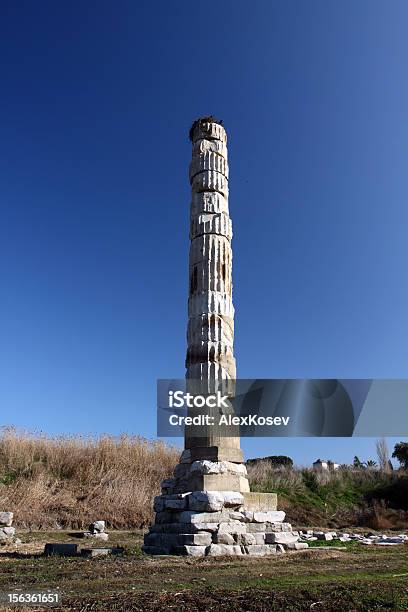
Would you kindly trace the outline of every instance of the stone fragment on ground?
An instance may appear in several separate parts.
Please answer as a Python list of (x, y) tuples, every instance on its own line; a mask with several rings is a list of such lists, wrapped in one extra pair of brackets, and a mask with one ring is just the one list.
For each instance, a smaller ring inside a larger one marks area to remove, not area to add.
[(356, 542), (365, 545), (401, 545), (408, 541), (408, 534), (389, 535), (383, 534), (379, 535), (371, 532), (364, 534), (351, 534), (346, 532), (339, 534), (336, 532), (329, 532), (306, 530), (300, 531), (300, 542), (309, 542), (319, 540), (328, 541), (351, 542)]
[(64, 556), (78, 556), (78, 549), (77, 544), (53, 543), (46, 543), (44, 550), (44, 555), (47, 556), (55, 555)]
[(96, 539), (102, 541), (107, 541), (109, 538), (109, 534), (105, 531), (106, 525), (105, 521), (101, 520), (97, 520), (90, 524), (87, 531), (83, 532), (83, 537), (88, 538)]
[(11, 527), (13, 520), (13, 512), (1, 511), (0, 514), (0, 527)]
[(317, 532), (315, 532), (314, 535), (318, 540), (331, 541), (333, 540), (333, 537), (331, 533)]
[(100, 533), (105, 531), (105, 521), (101, 520), (97, 520), (90, 524), (89, 529), (90, 533)]
[(22, 542), (16, 537), (16, 529), (12, 525), (14, 512), (2, 511), (0, 513), (0, 545), (17, 544), (17, 545)]
[(89, 558), (112, 555), (118, 555), (123, 554), (124, 550), (122, 547), (108, 547), (104, 548), (82, 548), (80, 552), (81, 556)]

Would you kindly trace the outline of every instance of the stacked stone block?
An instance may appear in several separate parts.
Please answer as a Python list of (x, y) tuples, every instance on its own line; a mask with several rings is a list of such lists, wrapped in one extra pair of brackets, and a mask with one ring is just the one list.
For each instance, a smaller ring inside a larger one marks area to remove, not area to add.
[[(246, 509), (251, 495), (237, 491), (201, 490), (186, 492), (175, 492), (174, 482), (164, 481), (163, 493), (155, 498), (154, 507), (157, 517), (149, 532), (145, 537), (143, 549), (147, 554), (160, 555), (169, 554), (199, 556), (238, 555), (251, 555), (262, 556), (284, 552), (288, 548), (293, 548), (299, 539), (299, 532), (293, 531), (290, 524), (284, 522), (285, 512), (275, 510), (259, 511)], [(190, 466), (198, 471), (201, 465), (207, 473), (212, 468), (209, 461), (196, 462)], [(228, 469), (227, 464), (220, 467)]]

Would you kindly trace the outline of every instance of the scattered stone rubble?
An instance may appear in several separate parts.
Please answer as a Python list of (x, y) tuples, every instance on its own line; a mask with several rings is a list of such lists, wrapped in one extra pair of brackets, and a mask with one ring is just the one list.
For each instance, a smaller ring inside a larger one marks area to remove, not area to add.
[(299, 531), (300, 541), (306, 543), (319, 540), (326, 541), (350, 542), (355, 541), (365, 545), (400, 545), (408, 542), (408, 534), (388, 535), (384, 534), (380, 535), (369, 533), (365, 535), (362, 534), (338, 533), (334, 531), (328, 532), (308, 530)]
[(21, 540), (15, 536), (16, 528), (12, 526), (13, 518), (13, 512), (8, 512), (2, 511), (0, 514), (0, 544), (2, 545), (13, 544), (17, 545), (21, 543)]
[(99, 520), (90, 524), (88, 531), (83, 532), (83, 537), (96, 539), (104, 541), (107, 541), (109, 537), (108, 533), (105, 530), (105, 521)]

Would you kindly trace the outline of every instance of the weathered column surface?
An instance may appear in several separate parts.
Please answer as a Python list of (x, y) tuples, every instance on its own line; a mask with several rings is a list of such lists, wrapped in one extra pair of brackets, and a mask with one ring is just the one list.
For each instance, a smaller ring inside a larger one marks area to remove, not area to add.
[[(145, 539), (144, 551), (151, 554), (220, 555), (266, 555), (284, 551), (284, 546), (293, 548), (299, 537), (289, 523), (284, 523), (285, 513), (277, 510), (277, 494), (249, 493), (249, 486), (238, 435), (227, 437), (214, 427), (210, 427), (197, 437), (193, 427), (185, 431), (185, 448), (171, 478), (162, 482), (162, 494), (155, 498), (154, 506), (156, 519)], [(233, 397), (236, 368), (233, 348), (234, 332), (234, 308), (232, 302), (232, 226), (228, 207), (229, 175), (226, 132), (221, 123), (212, 117), (205, 117), (196, 121), (191, 128), (192, 154), (189, 175), (192, 191), (190, 222), (189, 286), (186, 372), (187, 383), (197, 390), (197, 383), (202, 393), (213, 393), (219, 388)]]
[[(194, 387), (202, 392), (214, 393), (218, 390), (233, 396), (236, 367), (233, 345), (234, 339), (234, 309), (232, 301), (232, 224), (229, 214), (228, 198), (229, 194), (229, 175), (226, 131), (221, 124), (211, 119), (203, 119), (195, 122), (189, 132), (192, 143), (192, 158), (189, 170), (189, 176), (192, 192), (190, 219), (189, 287), (186, 370), (186, 377)], [(222, 428), (212, 426), (200, 437), (194, 436), (194, 427), (186, 428), (183, 459), (242, 462), (243, 458), (238, 435), (234, 437), (223, 435)], [(235, 488), (242, 491), (249, 490), (246, 479), (242, 477), (240, 483), (234, 483)], [(224, 488), (219, 477), (219, 489)], [(231, 490), (231, 484), (226, 483), (227, 488)], [(218, 417), (218, 413), (214, 410), (214, 416)]]

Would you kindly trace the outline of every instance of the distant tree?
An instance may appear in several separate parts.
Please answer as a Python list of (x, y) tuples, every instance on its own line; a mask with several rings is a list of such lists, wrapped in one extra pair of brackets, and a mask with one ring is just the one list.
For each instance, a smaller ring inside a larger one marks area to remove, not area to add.
[(365, 462), (365, 466), (368, 468), (373, 468), (377, 467), (377, 462), (373, 460), (370, 459)]
[(389, 451), (387, 443), (384, 437), (376, 441), (376, 448), (379, 466), (380, 470), (387, 472), (389, 471), (390, 459)]
[(252, 465), (261, 462), (267, 462), (274, 467), (286, 467), (293, 468), (293, 461), (290, 457), (286, 456), (269, 456), (261, 458), (249, 459), (246, 464)]
[(293, 467), (293, 459), (288, 456), (271, 456), (266, 458), (275, 466)]
[(356, 468), (360, 468), (364, 467), (363, 463), (362, 462), (358, 457), (359, 456), (355, 456), (353, 462), (353, 467)]
[(397, 459), (403, 469), (408, 469), (408, 443), (406, 442), (400, 442), (395, 445), (394, 450), (392, 457)]

